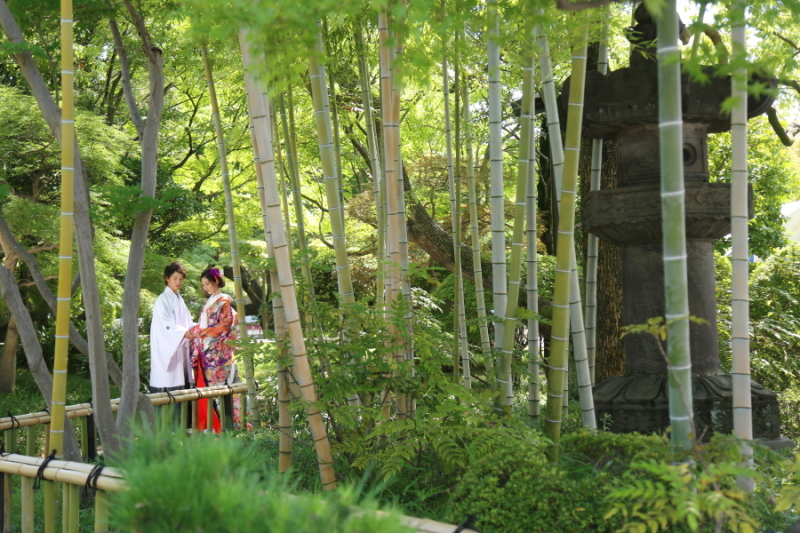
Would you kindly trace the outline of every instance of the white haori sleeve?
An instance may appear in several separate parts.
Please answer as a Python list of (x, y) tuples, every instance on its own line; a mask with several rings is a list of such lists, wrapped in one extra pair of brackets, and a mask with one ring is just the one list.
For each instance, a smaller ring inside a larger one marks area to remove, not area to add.
[(150, 333), (151, 349), (151, 361), (150, 386), (159, 388), (180, 386), (184, 384), (184, 357), (177, 352), (184, 340), (184, 335), (191, 327), (191, 320), (188, 310), (180, 297), (167, 287), (164, 292), (157, 298), (154, 306)]

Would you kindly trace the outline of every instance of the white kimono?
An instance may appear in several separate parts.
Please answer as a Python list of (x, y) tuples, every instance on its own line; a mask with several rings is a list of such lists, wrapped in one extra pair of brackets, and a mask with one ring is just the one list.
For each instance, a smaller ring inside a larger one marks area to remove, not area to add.
[(168, 286), (155, 301), (150, 331), (151, 357), (150, 386), (156, 388), (183, 386), (186, 382), (187, 375), (191, 380), (189, 353), (189, 342), (183, 335), (194, 326), (189, 312), (181, 296), (172, 291)]

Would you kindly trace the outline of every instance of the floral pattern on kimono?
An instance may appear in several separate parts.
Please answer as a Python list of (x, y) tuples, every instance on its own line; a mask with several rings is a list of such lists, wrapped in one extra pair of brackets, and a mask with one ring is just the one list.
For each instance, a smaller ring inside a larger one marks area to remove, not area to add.
[[(231, 297), (225, 294), (210, 298), (202, 310), (200, 323), (191, 330), (200, 336), (192, 341), (192, 364), (196, 370), (202, 370), (206, 386), (211, 386), (227, 384), (238, 382), (238, 373), (235, 369), (234, 347), (228, 342), (239, 338), (237, 326), (238, 322), (237, 312), (233, 309)], [(240, 401), (238, 395), (234, 397), (233, 423), (237, 429), (240, 425)]]
[(228, 366), (234, 364), (234, 349), (227, 341), (238, 340), (238, 332), (236, 326), (238, 321), (236, 312), (233, 308), (230, 296), (222, 294), (215, 298), (210, 298), (208, 303), (204, 307), (202, 313), (205, 313), (207, 320), (207, 326), (203, 327), (201, 315), (201, 322), (195, 329), (201, 338), (193, 340), (193, 363), (199, 361), (202, 367), (207, 370)]

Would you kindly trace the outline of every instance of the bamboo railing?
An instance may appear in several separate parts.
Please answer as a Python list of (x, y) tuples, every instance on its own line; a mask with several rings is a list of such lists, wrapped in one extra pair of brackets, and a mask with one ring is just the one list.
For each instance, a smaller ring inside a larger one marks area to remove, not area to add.
[[(2, 453), (0, 457), (0, 471), (3, 475), (2, 505), (1, 509), (3, 531), (11, 531), (12, 521), (12, 511), (11, 498), (13, 493), (11, 480), (13, 475), (21, 477), (20, 490), (20, 532), (25, 533), (33, 533), (35, 529), (35, 516), (34, 493), (36, 479), (63, 484), (62, 505), (62, 529), (64, 533), (78, 533), (79, 527), (81, 491), (85, 486), (94, 489), (94, 532), (109, 532), (109, 492), (121, 492), (125, 487), (122, 472), (112, 467), (99, 467), (95, 465), (37, 457), (12, 453)], [(45, 509), (44, 531), (55, 531), (57, 512), (55, 508)], [(45, 501), (44, 506), (56, 504)]]
[[(37, 478), (63, 484), (62, 524), (64, 533), (77, 533), (79, 529), (79, 514), (80, 492), (82, 488), (88, 486), (95, 489), (94, 532), (109, 532), (109, 505), (110, 493), (123, 492), (126, 488), (123, 472), (113, 467), (96, 468), (95, 465), (36, 457), (11, 453), (4, 454), (0, 455), (0, 472), (5, 480), (0, 495), (2, 502), (0, 509), (3, 531), (11, 531), (11, 476), (22, 477), (20, 494), (21, 504), (21, 533), (31, 533), (35, 532), (34, 483)], [(404, 516), (400, 519), (403, 524), (421, 533), (451, 533), (458, 528), (453, 525), (426, 519)], [(56, 527), (54, 523), (45, 525), (45, 530)], [(458, 529), (464, 533), (471, 533), (472, 529)], [(54, 520), (57, 514), (50, 513)], [(385, 512), (375, 511), (381, 515)]]

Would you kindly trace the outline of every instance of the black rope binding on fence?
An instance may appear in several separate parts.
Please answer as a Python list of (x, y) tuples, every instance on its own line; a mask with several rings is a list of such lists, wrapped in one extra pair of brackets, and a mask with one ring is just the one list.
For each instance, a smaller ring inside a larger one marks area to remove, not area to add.
[(54, 448), (50, 455), (45, 458), (43, 462), (38, 469), (34, 483), (33, 490), (39, 490), (41, 484), (41, 480), (45, 480), (44, 472), (48, 465), (51, 461), (56, 459), (56, 451)]
[(467, 530), (473, 531), (479, 533), (481, 532), (475, 527), (475, 523), (477, 516), (476, 514), (470, 514), (462, 523), (458, 525), (458, 526), (453, 533), (461, 533)]
[(93, 468), (87, 477), (82, 493), (83, 497), (87, 496), (89, 490), (98, 490), (98, 482), (102, 472), (105, 466), (100, 464), (96, 464)]
[(12, 419), (11, 420), (12, 424), (10, 429), (14, 429), (22, 427), (20, 422), (9, 410), (8, 413), (8, 417)]
[(166, 393), (170, 399), (170, 404), (174, 403), (178, 403), (177, 402), (175, 398), (171, 393), (169, 390), (165, 390)]
[(10, 452), (6, 452), (5, 449), (5, 444), (0, 444), (0, 457), (4, 457), (10, 455)]

